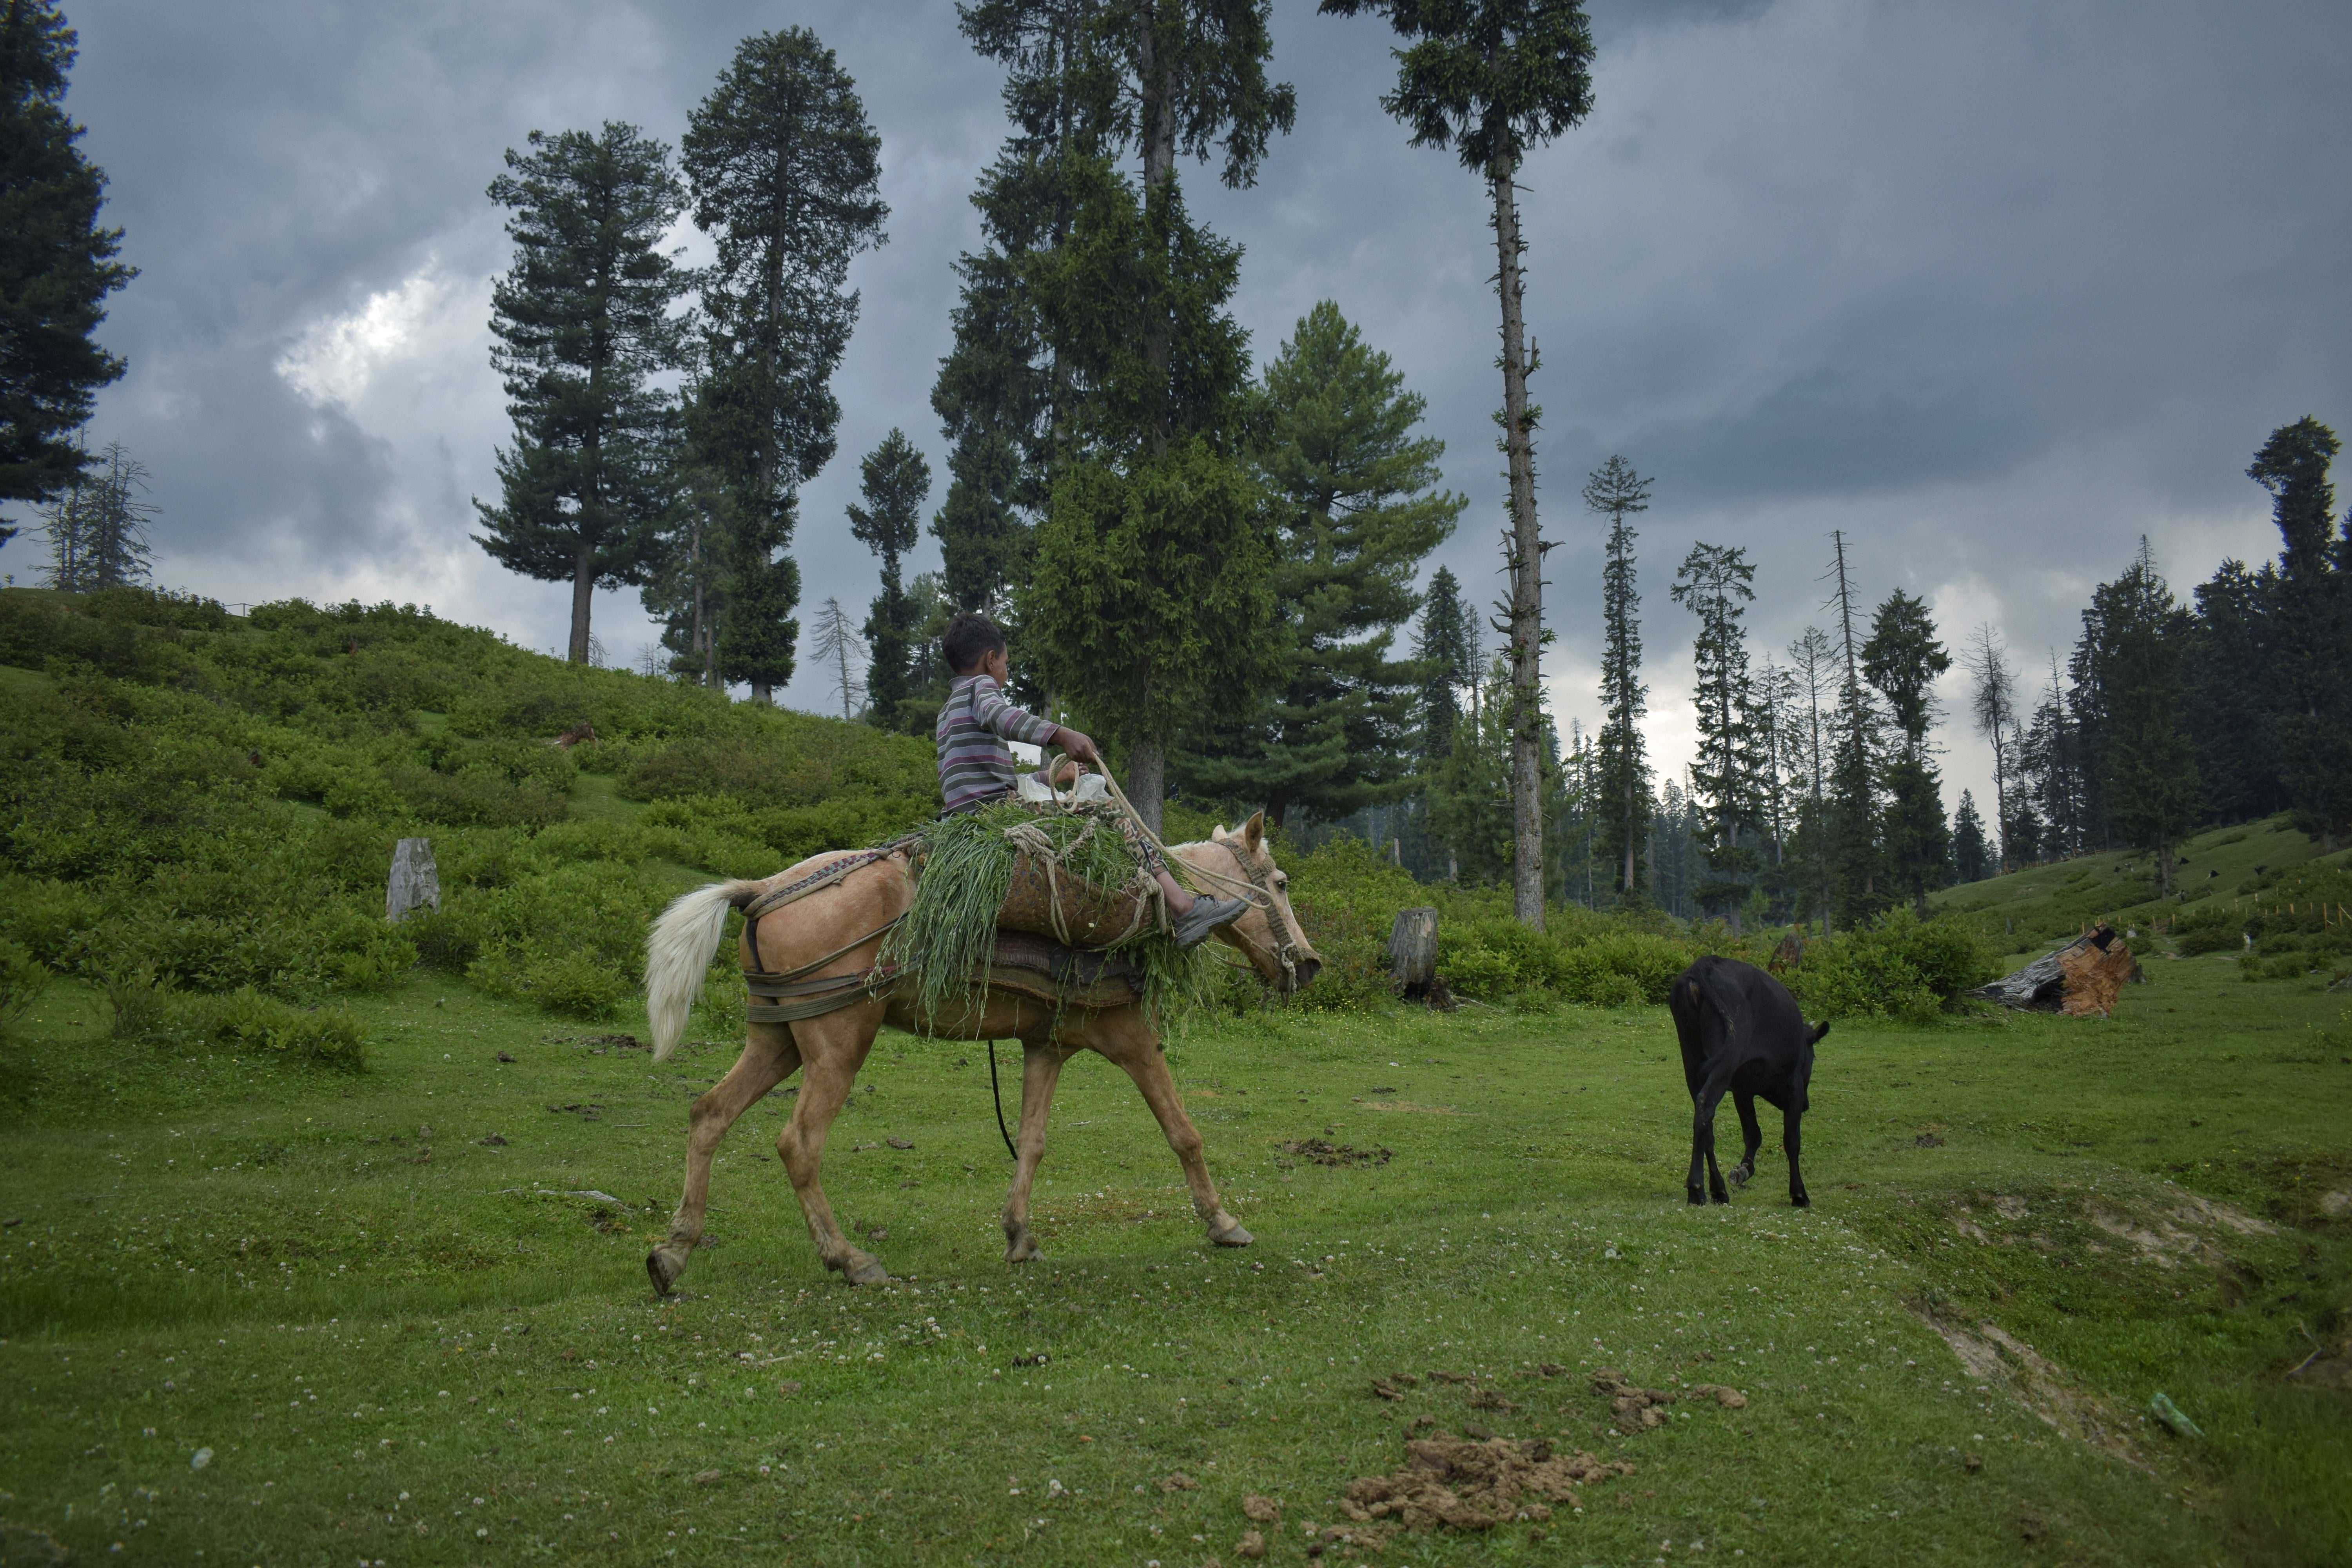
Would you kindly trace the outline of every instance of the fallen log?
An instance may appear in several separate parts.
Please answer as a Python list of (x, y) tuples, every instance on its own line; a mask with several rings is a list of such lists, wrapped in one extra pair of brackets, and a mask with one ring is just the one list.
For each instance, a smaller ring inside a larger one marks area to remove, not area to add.
[(2104, 1016), (2110, 1014), (2123, 984), (2144, 980), (2139, 965), (2111, 927), (2102, 923), (2088, 930), (2071, 943), (2000, 979), (1966, 994), (2017, 1009), (2084, 1016), (2095, 1012)]

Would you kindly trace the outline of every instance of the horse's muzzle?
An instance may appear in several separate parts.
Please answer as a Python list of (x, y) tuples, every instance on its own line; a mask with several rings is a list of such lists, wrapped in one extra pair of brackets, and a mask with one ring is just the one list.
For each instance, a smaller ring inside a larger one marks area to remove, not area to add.
[(1297, 960), (1294, 966), (1295, 977), (1289, 988), (1293, 992), (1302, 990), (1311, 984), (1319, 972), (1321, 966), (1319, 959), (1309, 957)]

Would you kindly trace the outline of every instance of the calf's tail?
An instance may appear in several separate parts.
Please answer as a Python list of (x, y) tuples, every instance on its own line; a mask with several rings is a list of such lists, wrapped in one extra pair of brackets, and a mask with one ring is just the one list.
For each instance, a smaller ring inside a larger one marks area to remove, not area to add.
[(646, 976), (647, 1015), (656, 1060), (664, 1060), (674, 1051), (724, 930), (727, 913), (758, 890), (758, 882), (731, 881), (707, 885), (675, 900), (654, 922), (647, 938)]

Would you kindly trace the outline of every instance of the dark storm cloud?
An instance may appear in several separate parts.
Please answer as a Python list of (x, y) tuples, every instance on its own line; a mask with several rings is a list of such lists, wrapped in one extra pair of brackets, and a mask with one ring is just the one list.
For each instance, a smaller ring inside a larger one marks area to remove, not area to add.
[[(2087, 587), (2119, 569), (2144, 531), (2184, 592), (2223, 554), (2274, 549), (2245, 458), (2271, 426), (2306, 413), (2352, 426), (2352, 214), (2340, 196), (2352, 136), (2339, 79), (2352, 13), (2335, 0), (2231, 5), (1785, 0), (1596, 0), (1597, 111), (1525, 169), (1529, 326), (1543, 347), (1541, 447), (1558, 711), (1591, 721), (1598, 545), (1575, 494), (1587, 469), (1616, 450), (1658, 479), (1643, 560), (1661, 755), (1681, 756), (1689, 628), (1664, 584), (1694, 537), (1747, 545), (1759, 561), (1758, 644), (1776, 648), (1817, 615), (1830, 529), (1848, 531), (1866, 604), (1899, 584), (1929, 596), (1952, 639), (1991, 619), (2023, 650), (2068, 641)], [(93, 433), (125, 438), (155, 469), (166, 560), (181, 579), (240, 600), (292, 591), (425, 598), (543, 647), (561, 637), (565, 594), (499, 573), (465, 538), (505, 426), (482, 321), (506, 243), (481, 189), (524, 132), (625, 118), (671, 142), (743, 33), (803, 22), (839, 51), (883, 137), (891, 243), (855, 267), (865, 310), (841, 375), (841, 458), (805, 492), (797, 542), (809, 602), (870, 597), (874, 563), (842, 526), (858, 455), (898, 425), (944, 465), (927, 392), (948, 336), (954, 255), (977, 237), (967, 194), (1003, 133), (995, 71), (962, 47), (950, 5), (268, 5), (79, 6), (85, 47), (73, 94), (143, 276), (119, 301), (105, 341), (133, 363)], [(1448, 153), (1412, 149), (1376, 101), (1394, 79), (1386, 28), (1286, 0), (1276, 9), (1276, 74), (1298, 85), (1300, 121), (1245, 192), (1185, 169), (1197, 211), (1247, 249), (1237, 310), (1266, 358), (1316, 300), (1332, 297), (1423, 394), (1470, 511), (1441, 555), (1482, 596), (1497, 591), (1494, 257), (1483, 190)], [(604, 595), (597, 610), (608, 645), (624, 656), (649, 636), (630, 595)], [(804, 674), (790, 700), (821, 707), (825, 683)]]

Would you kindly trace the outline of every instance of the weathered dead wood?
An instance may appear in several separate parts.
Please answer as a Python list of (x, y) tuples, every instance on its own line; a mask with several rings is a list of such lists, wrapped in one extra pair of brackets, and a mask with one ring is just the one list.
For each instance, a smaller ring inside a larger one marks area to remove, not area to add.
[(2111, 1012), (2122, 985), (2142, 978), (2137, 961), (2111, 927), (2102, 923), (2083, 933), (2074, 942), (1968, 994), (2016, 1009), (2084, 1016), (2095, 1012), (2104, 1016)]
[(386, 921), (397, 923), (416, 908), (439, 910), (437, 874), (429, 839), (420, 837), (398, 839), (392, 862), (387, 885)]
[(1387, 947), (1390, 970), (1402, 994), (1411, 1000), (1430, 1000), (1436, 977), (1438, 916), (1433, 906), (1403, 910), (1395, 917)]

